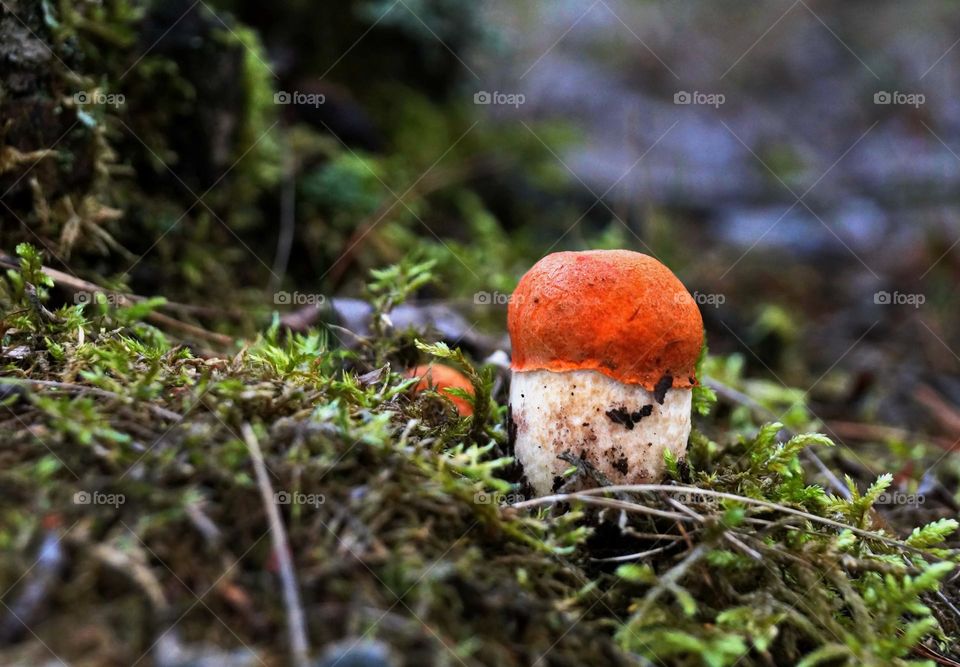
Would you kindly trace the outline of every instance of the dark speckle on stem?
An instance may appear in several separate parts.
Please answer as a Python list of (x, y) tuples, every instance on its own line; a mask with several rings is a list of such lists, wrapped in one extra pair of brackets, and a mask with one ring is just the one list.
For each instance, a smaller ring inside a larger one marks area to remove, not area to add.
[(664, 374), (656, 384), (653, 391), (654, 397), (658, 404), (663, 405), (667, 391), (672, 387), (673, 381), (673, 377), (669, 374)]
[(615, 423), (623, 425), (628, 430), (633, 430), (634, 424), (629, 412), (626, 408), (621, 406), (610, 410), (606, 412), (608, 418)]
[(624, 406), (614, 408), (606, 412), (607, 417), (615, 423), (623, 425), (628, 430), (632, 430), (635, 424), (640, 422), (644, 418), (652, 415), (653, 405), (649, 403), (638, 410), (631, 412)]

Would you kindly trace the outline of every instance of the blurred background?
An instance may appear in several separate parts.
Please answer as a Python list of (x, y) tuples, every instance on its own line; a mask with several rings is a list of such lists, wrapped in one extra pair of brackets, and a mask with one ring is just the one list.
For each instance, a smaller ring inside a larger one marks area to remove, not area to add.
[[(24, 240), (42, 247), (52, 268), (135, 294), (165, 296), (179, 316), (222, 332), (252, 336), (277, 310), (294, 330), (324, 317), (350, 324), (370, 270), (408, 258), (434, 261), (441, 280), (423, 289), (408, 321), (425, 320), (480, 359), (504, 346), (505, 305), (519, 276), (543, 254), (559, 250), (624, 247), (655, 255), (678, 273), (702, 306), (711, 350), (727, 360), (715, 375), (763, 377), (770, 392), (794, 386), (837, 441), (901, 448), (924, 465), (900, 471), (918, 480), (932, 468), (955, 478), (960, 398), (956, 281), (960, 264), (960, 96), (960, 8), (950, 2), (926, 2), (922, 11), (899, 2), (654, 3), (623, 0), (568, 0), (470, 3), (453, 0), (353, 0), (334, 3), (203, 0), (80, 2), (54, 10), (45, 3), (8, 0), (0, 14), (3, 151), (0, 155), (3, 254)], [(838, 465), (867, 479), (871, 457), (842, 455)]]

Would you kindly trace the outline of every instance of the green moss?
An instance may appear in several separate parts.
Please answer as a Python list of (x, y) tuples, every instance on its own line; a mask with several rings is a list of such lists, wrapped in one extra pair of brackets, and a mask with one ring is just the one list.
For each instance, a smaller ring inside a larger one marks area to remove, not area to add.
[[(0, 512), (0, 586), (7, 588), (21, 575), (13, 563), (30, 561), (38, 525), (26, 518), (36, 512), (56, 517), (60, 527), (83, 523), (85, 538), (71, 541), (71, 575), (47, 594), (51, 607), (89, 616), (128, 605), (157, 605), (146, 583), (156, 579), (165, 606), (182, 613), (196, 601), (178, 579), (206, 588), (223, 576), (222, 561), (247, 553), (231, 582), (256, 600), (269, 630), (233, 613), (227, 599), (209, 599), (210, 612), (230, 618), (233, 635), (267, 656), (282, 656), (282, 612), (265, 544), (267, 520), (240, 430), (251, 424), (265, 454), (273, 490), (295, 500), (281, 503), (314, 647), (366, 629), (405, 656), (405, 664), (426, 664), (452, 652), (467, 664), (530, 664), (546, 653), (561, 664), (629, 664), (629, 653), (675, 665), (831, 664), (904, 666), (917, 643), (942, 641), (929, 597), (956, 566), (957, 552), (944, 548), (958, 522), (944, 519), (917, 529), (904, 541), (875, 528), (871, 508), (891, 482), (886, 475), (861, 493), (851, 481), (847, 500), (808, 482), (798, 456), (831, 443), (817, 433), (782, 438), (782, 424), (758, 425), (750, 414), (700, 416), (686, 463), (672, 462), (673, 488), (619, 495), (619, 506), (603, 510), (578, 498), (521, 509), (507, 509), (522, 492), (507, 449), (506, 410), (494, 393), (495, 373), (442, 344), (418, 343), (419, 354), (458, 366), (474, 383), (474, 416), (460, 419), (440, 394), (410, 395), (410, 382), (399, 373), (409, 354), (407, 339), (383, 325), (355, 351), (334, 347), (325, 331), (283, 337), (277, 324), (236, 354), (200, 359), (142, 320), (157, 303), (116, 310), (92, 304), (59, 308), (48, 318), (23, 303), (24, 285), (42, 281), (37, 251), (23, 245), (21, 270), (8, 273), (0, 301), (8, 327), (3, 348), (27, 349), (3, 369), (7, 382), (23, 389), (8, 402), (0, 485), (20, 510)], [(433, 263), (407, 262), (375, 273), (368, 290), (380, 323), (405, 298), (430, 283)], [(706, 357), (701, 370), (717, 374), (764, 405), (781, 406), (794, 395), (773, 396), (742, 375), (736, 360)], [(138, 570), (103, 571), (100, 558), (121, 541), (135, 551), (141, 543), (160, 560)], [(134, 660), (152, 641), (115, 628), (110, 634), (114, 650)], [(71, 657), (81, 648), (65, 636), (47, 633), (41, 624), (39, 634), (60, 655)], [(190, 636), (207, 636), (212, 627), (202, 614), (183, 620)], [(646, 550), (651, 554), (629, 565), (596, 560)], [(320, 608), (336, 609), (339, 622), (312, 622)], [(648, 514), (649, 507), (675, 513), (680, 502), (683, 522)], [(214, 544), (196, 519), (198, 508), (218, 533)], [(75, 493), (99, 500), (78, 504)]]

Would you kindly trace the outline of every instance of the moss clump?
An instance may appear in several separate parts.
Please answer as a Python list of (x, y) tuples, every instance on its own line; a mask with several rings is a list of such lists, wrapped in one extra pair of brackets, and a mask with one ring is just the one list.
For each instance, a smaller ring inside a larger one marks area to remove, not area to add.
[[(851, 481), (849, 500), (807, 483), (797, 456), (806, 449), (830, 444), (822, 435), (779, 436), (781, 424), (748, 428), (752, 437), (731, 436), (729, 416), (703, 416), (687, 462), (669, 462), (674, 478), (668, 485), (525, 501), (510, 461), (494, 374), (443, 345), (419, 344), (419, 353), (440, 357), (466, 371), (477, 394), (474, 417), (461, 418), (442, 395), (411, 395), (402, 367), (417, 356), (409, 337), (385, 325), (390, 309), (427, 283), (431, 264), (404, 264), (379, 273), (371, 284), (376, 334), (352, 351), (332, 344), (336, 330), (282, 336), (277, 325), (240, 349), (202, 359), (145, 321), (157, 302), (115, 308), (99, 303), (45, 309), (50, 287), (35, 249), (22, 246), (19, 269), (8, 271), (0, 301), (4, 327), (3, 440), (0, 587), (13, 588), (7, 602), (50, 649), (70, 660), (90, 655), (84, 636), (102, 634), (98, 664), (126, 664), (149, 652), (156, 661), (171, 636), (189, 646), (247, 647), (268, 661), (285, 661), (284, 630), (288, 612), (281, 595), (267, 512), (254, 476), (246, 431), (259, 442), (289, 542), (311, 647), (317, 652), (334, 641), (376, 637), (390, 647), (398, 664), (528, 665), (636, 664), (637, 660), (679, 665), (906, 664), (920, 652), (949, 648), (928, 601), (955, 566), (956, 554), (942, 545), (957, 523), (941, 519), (901, 540), (879, 528), (870, 508), (891, 481), (884, 476), (861, 495)], [(44, 544), (58, 554), (52, 578), (25, 572)], [(5, 664), (31, 647), (30, 637), (14, 629), (6, 636)]]

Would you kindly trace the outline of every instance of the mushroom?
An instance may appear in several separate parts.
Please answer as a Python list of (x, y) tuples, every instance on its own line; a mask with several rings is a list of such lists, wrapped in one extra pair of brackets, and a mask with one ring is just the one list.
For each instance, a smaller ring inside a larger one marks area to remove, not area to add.
[(420, 378), (413, 390), (417, 392), (425, 390), (434, 390), (450, 399), (461, 416), (468, 416), (473, 414), (473, 406), (463, 398), (446, 390), (452, 388), (463, 390), (472, 396), (474, 392), (473, 386), (469, 379), (455, 369), (445, 365), (437, 364), (433, 365), (421, 365), (406, 371), (406, 378)]
[(692, 387), (696, 385), (695, 369), (705, 336), (701, 316), (694, 298), (671, 271), (653, 257), (626, 250), (595, 250), (579, 252), (559, 252), (542, 257), (521, 279), (508, 305), (508, 327), (512, 345), (512, 374), (508, 429), (516, 457), (535, 493), (542, 495), (555, 491), (566, 481), (562, 474), (570, 465), (559, 457), (565, 453), (580, 458), (613, 483), (643, 483), (660, 480), (665, 472), (664, 451), (669, 450), (678, 461), (684, 458), (691, 425)]

